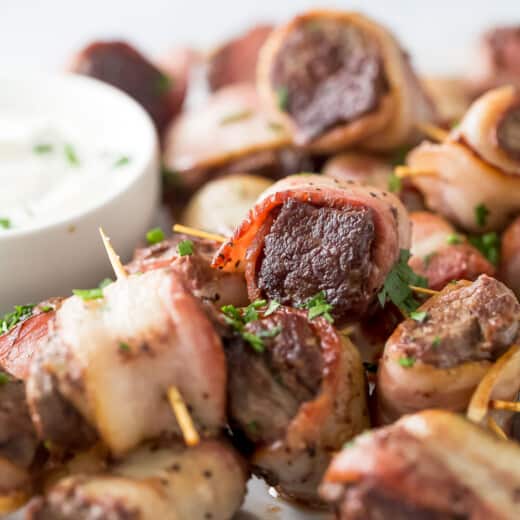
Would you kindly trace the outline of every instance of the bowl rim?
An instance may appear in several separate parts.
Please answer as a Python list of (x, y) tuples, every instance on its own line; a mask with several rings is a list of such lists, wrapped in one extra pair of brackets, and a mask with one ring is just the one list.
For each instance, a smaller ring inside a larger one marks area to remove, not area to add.
[(0, 75), (0, 85), (3, 77), (9, 77), (9, 82), (27, 82), (37, 85), (47, 82), (51, 83), (55, 82), (64, 84), (64, 88), (79, 89), (90, 89), (98, 95), (107, 95), (120, 98), (127, 106), (123, 109), (131, 111), (141, 120), (143, 138), (138, 141), (145, 151), (137, 162), (131, 161), (128, 165), (128, 181), (115, 188), (108, 196), (100, 198), (82, 209), (68, 212), (50, 221), (34, 224), (27, 227), (3, 229), (0, 233), (0, 243), (5, 243), (20, 238), (47, 231), (51, 231), (75, 224), (80, 220), (99, 211), (104, 207), (113, 203), (124, 193), (131, 189), (143, 176), (149, 174), (149, 170), (158, 164), (159, 150), (159, 138), (154, 124), (150, 116), (138, 102), (122, 90), (100, 80), (79, 74), (67, 72), (35, 74), (11, 74), (7, 71), (2, 71)]

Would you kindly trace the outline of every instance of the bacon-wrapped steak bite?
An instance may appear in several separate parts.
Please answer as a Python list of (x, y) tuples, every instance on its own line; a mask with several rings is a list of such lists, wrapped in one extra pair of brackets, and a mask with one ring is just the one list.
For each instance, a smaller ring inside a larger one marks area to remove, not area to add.
[(436, 144), (425, 142), (410, 152), (407, 158), (407, 164), (414, 172), (411, 181), (423, 193), (428, 208), (445, 216), (450, 220), (468, 230), (478, 232), (502, 229), (511, 217), (520, 211), (520, 199), (517, 195), (520, 185), (520, 97), (513, 87), (503, 87), (489, 92), (473, 103), (461, 122), (442, 143)]
[[(118, 281), (103, 289), (103, 298), (86, 301), (76, 295), (67, 299), (56, 314), (53, 333), (32, 363), (27, 388), (28, 399), (34, 422), (43, 438), (65, 446), (90, 443), (92, 429), (116, 456), (126, 453), (142, 441), (166, 432), (179, 434), (180, 430), (167, 398), (168, 388), (175, 386), (188, 405), (200, 434), (213, 434), (225, 425), (226, 364), (221, 342), (200, 304), (187, 290), (182, 279), (173, 270), (166, 268), (153, 270)], [(48, 413), (53, 409), (72, 411), (77, 421), (63, 421), (60, 414)], [(85, 427), (78, 427), (82, 420)]]
[[(175, 234), (174, 236), (155, 245), (137, 249), (134, 254), (134, 258), (126, 267), (128, 272), (133, 273), (146, 272), (150, 270), (168, 267), (183, 279), (185, 286), (193, 295), (204, 303), (214, 305), (219, 309), (224, 305), (246, 306), (249, 302), (246, 285), (243, 273), (228, 273), (217, 271), (211, 267), (211, 262), (220, 244), (210, 240), (198, 238), (181, 234)], [(191, 254), (179, 254), (179, 243), (190, 241)]]
[(408, 217), (400, 201), (390, 193), (354, 183), (343, 183), (335, 179), (310, 174), (289, 177), (275, 184), (265, 191), (232, 236), (221, 248), (213, 260), (213, 267), (229, 272), (241, 271), (245, 272), (250, 300), (261, 298), (274, 299), (286, 305), (298, 306), (322, 291), (328, 303), (333, 305), (332, 314), (339, 324), (366, 313), (373, 302), (387, 275), (399, 257), (400, 250), (409, 248), (410, 231)]
[(278, 177), (303, 170), (309, 162), (305, 153), (292, 148), (290, 138), (279, 117), (268, 116), (262, 106), (254, 85), (242, 83), (226, 87), (211, 96), (205, 105), (197, 109), (186, 112), (171, 125), (166, 134), (163, 160), (166, 167), (179, 175), (182, 186), (189, 191), (193, 191), (208, 180), (231, 173), (255, 173), (266, 176)]
[(409, 261), (410, 267), (419, 275), (427, 279), (429, 288), (440, 291), (445, 285), (454, 280), (468, 280), (473, 282), (480, 274), (495, 275), (495, 267), (485, 258), (481, 252), (468, 242), (464, 236), (457, 233), (454, 227), (445, 218), (433, 213), (420, 211), (411, 213), (410, 218), (412, 225), (412, 243), (411, 250), (412, 256)]
[(36, 305), (17, 306), (15, 311), (11, 314), (11, 321), (8, 314), (4, 319), (5, 328), (0, 330), (0, 366), (18, 378), (24, 380), (28, 377), (30, 364), (40, 345), (46, 341), (50, 324), (54, 321), (55, 311), (61, 304), (62, 298), (53, 298)]
[(433, 115), (433, 110), (416, 77), (405, 54), (393, 36), (380, 25), (356, 13), (335, 11), (312, 11), (295, 18), (272, 32), (261, 50), (258, 73), (258, 85), (260, 93), (273, 112), (284, 117), (297, 144), (308, 145), (317, 151), (326, 152), (342, 149), (351, 144), (358, 144), (374, 149), (385, 150), (395, 148), (409, 141), (414, 132), (414, 122), (430, 120)]
[(326, 474), (320, 489), (321, 496), (335, 506), (338, 520), (377, 520), (385, 518), (396, 520), (443, 520), (492, 518), (498, 520), (509, 520), (520, 516), (518, 493), (520, 486), (520, 449), (516, 443), (501, 440), (459, 416), (445, 411), (427, 411), (405, 417), (392, 425), (360, 436), (335, 457)]
[(23, 502), (29, 498), (32, 485), (31, 467), (34, 461), (38, 445), (36, 433), (31, 422), (25, 398), (24, 383), (0, 369), (0, 515), (21, 506)]
[(164, 130), (169, 122), (180, 110), (183, 99), (179, 97), (174, 84), (174, 78), (170, 78), (166, 73), (160, 70), (136, 49), (124, 41), (99, 41), (91, 44), (83, 49), (75, 56), (68, 68), (73, 72), (93, 77), (110, 84), (122, 90), (139, 102), (151, 117), (160, 133)]
[(305, 311), (282, 307), (275, 312), (246, 324), (243, 330), (226, 341), (225, 346), (229, 369), (228, 406), (231, 426), (235, 431), (239, 430), (255, 446), (251, 461), (255, 472), (277, 487), (283, 495), (308, 503), (317, 503), (317, 486), (330, 459), (331, 451), (337, 450), (344, 442), (368, 427), (364, 374), (359, 354), (353, 345), (343, 337), (322, 317), (310, 320)]
[(178, 443), (148, 444), (131, 453), (122, 461), (111, 466), (106, 473), (90, 475), (80, 474), (63, 479), (53, 486), (44, 497), (35, 500), (31, 503), (27, 516), (28, 520), (91, 520), (95, 519), (114, 520), (181, 520), (194, 519), (230, 520), (239, 508), (245, 495), (247, 475), (243, 461), (227, 443), (219, 441), (204, 441), (195, 447), (188, 448)]
[(209, 86), (212, 91), (216, 91), (228, 85), (244, 82), (254, 84), (256, 80), (257, 63), (259, 52), (266, 39), (273, 29), (272, 25), (257, 25), (241, 35), (217, 48), (209, 58), (207, 74)]
[[(486, 275), (482, 275), (474, 282), (461, 281), (447, 285), (440, 294), (433, 296), (410, 318), (402, 322), (387, 341), (377, 374), (377, 399), (378, 421), (383, 424), (390, 423), (402, 415), (430, 408), (441, 408), (459, 412), (465, 411), (476, 387), (493, 362), (515, 342), (519, 332), (520, 305), (511, 290), (498, 281)], [(511, 386), (501, 398), (515, 401), (520, 387), (520, 379), (517, 384)]]

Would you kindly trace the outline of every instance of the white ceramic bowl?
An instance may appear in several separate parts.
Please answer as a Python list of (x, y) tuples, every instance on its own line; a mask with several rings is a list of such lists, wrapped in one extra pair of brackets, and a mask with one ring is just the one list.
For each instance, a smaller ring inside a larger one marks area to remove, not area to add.
[(125, 168), (125, 179), (117, 185), (96, 193), (87, 209), (63, 215), (51, 223), (43, 223), (27, 229), (11, 229), (0, 232), (0, 313), (8, 311), (15, 304), (36, 303), (48, 297), (70, 295), (72, 288), (94, 288), (102, 278), (111, 275), (110, 266), (99, 235), (98, 227), (102, 226), (123, 260), (128, 259), (136, 245), (142, 241), (152, 221), (158, 201), (160, 187), (158, 141), (152, 121), (144, 110), (132, 99), (121, 91), (96, 80), (76, 75), (24, 76), (2, 72), (0, 76), (0, 115), (19, 111), (26, 115), (54, 117), (59, 114), (101, 137), (102, 142), (117, 149), (130, 151), (132, 160)]

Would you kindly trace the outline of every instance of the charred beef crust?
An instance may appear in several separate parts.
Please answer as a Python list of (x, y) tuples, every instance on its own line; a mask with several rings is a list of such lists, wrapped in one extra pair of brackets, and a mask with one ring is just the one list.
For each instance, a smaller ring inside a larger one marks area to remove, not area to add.
[(482, 275), (472, 284), (462, 283), (430, 300), (430, 306), (425, 306), (426, 318), (423, 323), (410, 319), (404, 321), (396, 331), (397, 337), (389, 339), (392, 343), (397, 343), (406, 355), (439, 368), (450, 368), (469, 361), (495, 360), (513, 343), (519, 331), (520, 305), (511, 290), (497, 280), (486, 275)]
[(318, 20), (306, 22), (291, 32), (277, 56), (271, 72), (274, 89), (287, 89), (287, 102), (280, 107), (289, 113), (295, 121), (306, 141), (310, 141), (332, 127), (350, 122), (361, 116), (377, 109), (380, 98), (388, 89), (383, 67), (377, 44), (355, 27), (328, 20)]
[(520, 160), (520, 105), (517, 105), (507, 110), (498, 123), (496, 130), (496, 141), (499, 147), (510, 157), (515, 160)]
[(158, 69), (134, 48), (123, 42), (96, 42), (82, 51), (75, 65), (74, 71), (100, 80), (124, 91), (142, 105), (145, 110), (149, 113), (159, 131), (163, 130), (173, 115), (168, 97), (170, 80)]
[(323, 362), (319, 338), (303, 312), (291, 309), (283, 309), (270, 316), (246, 325), (247, 332), (260, 336), (265, 332), (278, 331), (273, 338), (263, 337), (265, 352), (257, 352), (240, 336), (236, 335), (227, 339), (225, 345), (229, 376), (228, 389), (229, 414), (233, 425), (241, 431), (253, 442), (270, 442), (280, 437), (298, 411), (301, 404), (316, 397), (322, 381)]
[(372, 210), (365, 207), (348, 207), (341, 209), (317, 206), (288, 199), (279, 210), (265, 239), (264, 246), (257, 270), (257, 285), (263, 294), (284, 304), (299, 305), (319, 292), (324, 290), (327, 301), (333, 305), (332, 315), (337, 319), (344, 319), (346, 315), (361, 315), (365, 313), (372, 297), (367, 288), (372, 266), (371, 251), (375, 233)]
[(25, 391), (23, 382), (15, 379), (0, 370), (1, 375), (8, 378), (6, 382), (0, 384), (0, 457), (4, 458), (16, 465), (26, 468), (30, 466), (34, 458), (38, 444), (35, 431), (30, 418), (25, 396)]

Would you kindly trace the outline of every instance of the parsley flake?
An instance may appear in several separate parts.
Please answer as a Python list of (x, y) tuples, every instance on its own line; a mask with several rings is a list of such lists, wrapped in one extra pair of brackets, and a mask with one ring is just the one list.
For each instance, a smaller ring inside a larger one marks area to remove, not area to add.
[(47, 154), (52, 152), (53, 150), (53, 145), (45, 143), (40, 143), (42, 144), (38, 144), (33, 147), (33, 153), (38, 154)]
[(388, 181), (388, 190), (393, 193), (398, 193), (401, 191), (402, 187), (402, 180), (397, 176), (393, 173), (389, 176)]
[(0, 227), (4, 229), (8, 229), (11, 228), (11, 222), (9, 218), (0, 218)]
[(274, 300), (271, 300), (269, 303), (267, 308), (265, 312), (264, 311), (264, 316), (268, 316), (272, 314), (277, 311), (280, 307), (281, 305), (278, 301)]
[(181, 241), (177, 246), (177, 250), (180, 256), (188, 256), (193, 254), (194, 243), (190, 240), (189, 239), (187, 240)]
[(436, 348), (441, 345), (441, 340), (440, 336), (435, 336), (435, 337), (432, 342), (432, 347)]
[(173, 79), (169, 76), (164, 74), (160, 74), (157, 78), (155, 85), (155, 91), (158, 95), (162, 95), (168, 92), (173, 85)]
[(0, 371), (0, 387), (4, 386), (6, 384), (10, 381), (10, 378), (8, 374)]
[(125, 342), (120, 342), (119, 345), (119, 350), (123, 352), (130, 352), (131, 350), (131, 348), (129, 344)]
[(113, 166), (116, 168), (124, 166), (130, 163), (130, 157), (126, 156), (122, 156), (116, 161), (115, 161)]
[(401, 366), (405, 368), (410, 368), (414, 366), (415, 362), (415, 358), (406, 356), (399, 358), (398, 362), (400, 366)]
[(468, 238), (469, 242), (485, 256), (493, 265), (497, 265), (500, 259), (500, 236), (495, 232), (491, 232), (481, 235), (473, 235)]
[(474, 208), (475, 219), (477, 224), (479, 227), (483, 227), (486, 225), (488, 216), (490, 212), (488, 208), (482, 203), (481, 203)]
[(97, 288), (89, 289), (75, 289), (72, 291), (74, 295), (78, 296), (85, 301), (99, 299), (103, 298), (103, 289), (109, 285), (114, 282), (109, 278), (104, 278), (100, 283)]
[(428, 317), (428, 313), (425, 311), (412, 311), (410, 314), (410, 318), (420, 323), (424, 323)]
[(14, 327), (19, 323), (23, 321), (32, 316), (35, 305), (31, 304), (26, 305), (19, 305), (15, 306), (13, 311), (4, 315), (0, 320), (0, 334), (6, 333)]
[(278, 108), (282, 111), (286, 111), (288, 106), (289, 98), (289, 93), (288, 88), (284, 86), (281, 86), (276, 89), (276, 96), (277, 104)]
[(273, 131), (276, 132), (282, 131), (284, 128), (282, 124), (274, 121), (269, 121), (268, 124), (268, 128)]
[(150, 229), (146, 234), (146, 239), (149, 245), (153, 245), (159, 243), (163, 241), (165, 237), (165, 235), (163, 231), (160, 227), (155, 227), (157, 228)]
[(329, 304), (326, 299), (325, 292), (321, 291), (310, 298), (304, 303), (299, 306), (308, 310), (308, 317), (310, 321), (316, 318), (321, 316), (327, 321), (332, 324), (334, 320), (330, 312), (333, 308), (333, 305)]
[(387, 301), (391, 301), (400, 309), (408, 313), (414, 311), (419, 307), (420, 303), (415, 297), (409, 285), (423, 287), (427, 287), (427, 280), (414, 272), (407, 263), (411, 255), (409, 251), (404, 249), (400, 251), (399, 259), (393, 267), (386, 277), (383, 288), (378, 294), (378, 299), (381, 306), (384, 307)]
[(78, 157), (74, 148), (71, 144), (67, 143), (64, 146), (64, 150), (65, 156), (70, 165), (75, 167), (79, 166), (80, 162)]
[(222, 126), (235, 123), (244, 120), (251, 118), (253, 115), (253, 111), (249, 109), (244, 110), (234, 113), (232, 113), (226, 116), (221, 119), (219, 124)]
[(450, 233), (446, 238), (446, 240), (447, 244), (452, 245), (457, 245), (462, 243), (463, 242), (463, 238), (458, 234), (456, 233)]

